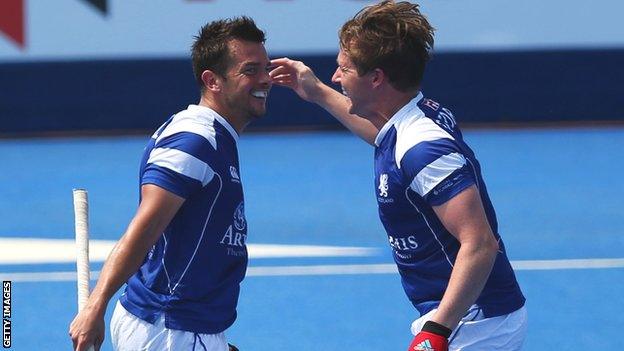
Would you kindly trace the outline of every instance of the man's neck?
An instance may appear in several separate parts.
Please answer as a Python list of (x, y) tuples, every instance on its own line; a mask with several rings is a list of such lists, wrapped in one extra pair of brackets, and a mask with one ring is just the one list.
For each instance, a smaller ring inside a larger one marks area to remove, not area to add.
[(419, 91), (405, 92), (394, 92), (383, 97), (379, 99), (379, 102), (374, 113), (366, 117), (378, 130), (381, 130), (386, 123), (402, 108), (418, 95)]
[(237, 118), (226, 112), (226, 108), (222, 106), (214, 101), (204, 96), (202, 96), (198, 105), (201, 106), (207, 107), (215, 111), (231, 125), (239, 135), (240, 135), (248, 123), (241, 121)]

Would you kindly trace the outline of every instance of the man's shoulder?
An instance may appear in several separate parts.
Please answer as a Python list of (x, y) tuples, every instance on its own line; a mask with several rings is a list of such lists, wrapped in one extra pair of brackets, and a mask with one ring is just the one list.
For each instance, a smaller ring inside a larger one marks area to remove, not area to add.
[[(395, 144), (395, 156), (397, 165), (400, 167), (401, 162), (408, 152), (417, 147), (428, 149), (432, 149), (431, 146), (441, 142), (453, 142), (455, 139), (451, 133), (450, 133), (433, 119), (427, 116), (422, 111), (415, 112), (409, 117), (404, 119), (395, 126), (397, 133)], [(410, 157), (414, 157), (413, 152)]]
[(202, 142), (208, 142), (215, 150), (217, 147), (217, 130), (216, 132), (214, 121), (207, 120), (196, 113), (187, 109), (179, 112), (173, 116), (170, 122), (156, 136), (156, 143), (159, 144), (171, 138), (193, 139)]
[(418, 107), (425, 117), (430, 119), (441, 128), (448, 132), (459, 131), (456, 119), (452, 111), (438, 102), (432, 99), (428, 98), (422, 98), (418, 103)]
[(437, 101), (431, 98), (425, 97), (423, 97), (417, 104), (420, 110), (422, 110), (425, 115), (430, 116), (435, 116), (445, 107)]

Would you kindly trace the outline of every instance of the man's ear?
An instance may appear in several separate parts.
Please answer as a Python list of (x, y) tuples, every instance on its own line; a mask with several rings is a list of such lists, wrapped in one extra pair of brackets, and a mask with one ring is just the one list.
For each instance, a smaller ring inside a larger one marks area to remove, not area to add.
[(217, 92), (221, 91), (223, 78), (214, 72), (210, 70), (204, 70), (202, 73), (201, 78), (205, 89), (210, 91)]
[(371, 82), (374, 88), (376, 88), (380, 86), (387, 78), (384, 71), (379, 68), (377, 68), (370, 72), (371, 74)]

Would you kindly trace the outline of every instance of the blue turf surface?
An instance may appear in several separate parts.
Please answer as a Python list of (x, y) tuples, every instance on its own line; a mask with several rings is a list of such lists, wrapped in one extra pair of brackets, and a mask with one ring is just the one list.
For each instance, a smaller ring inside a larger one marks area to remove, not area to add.
[[(501, 232), (512, 260), (624, 257), (624, 221), (623, 210), (624, 186), (618, 177), (624, 170), (618, 150), (624, 150), (624, 128), (601, 129), (475, 130), (464, 133), (483, 165), (484, 175), (499, 218)], [(363, 263), (391, 263), (386, 237), (377, 218), (372, 175), (372, 149), (347, 133), (262, 134), (245, 135), (240, 139), (241, 176), (244, 183), (250, 243), (335, 245), (378, 248), (381, 252), (373, 257), (260, 259), (251, 260), (251, 266)], [(409, 324), (417, 315), (403, 294), (396, 274), (274, 277), (248, 277), (243, 285), (237, 322), (226, 334), (243, 351), (284, 350), (404, 350), (410, 341)], [(147, 137), (0, 140), (0, 151), (4, 158), (0, 181), (0, 237), (73, 238), (72, 187), (84, 187), (89, 189), (92, 239), (116, 240), (136, 210), (138, 162)], [(624, 268), (522, 271), (517, 274), (528, 301), (530, 324), (525, 350), (559, 350), (578, 349), (617, 350), (623, 348), (619, 331), (624, 322), (624, 308), (621, 299), (624, 277)], [(75, 282), (15, 282), (13, 288), (13, 350), (59, 350), (72, 348), (66, 329), (75, 312)], [(0, 265), (0, 274), (11, 272), (72, 271), (72, 264), (46, 264), (42, 265)], [(104, 350), (111, 349), (107, 336)]]

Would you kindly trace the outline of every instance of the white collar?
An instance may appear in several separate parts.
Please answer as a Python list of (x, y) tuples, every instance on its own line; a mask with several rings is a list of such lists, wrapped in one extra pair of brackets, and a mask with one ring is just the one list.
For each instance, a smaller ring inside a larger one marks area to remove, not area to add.
[(418, 102), (423, 98), (423, 94), (419, 91), (418, 94), (406, 104), (398, 111), (386, 122), (377, 135), (375, 139), (375, 145), (379, 146), (381, 142), (390, 128), (397, 122), (407, 115), (413, 108), (417, 107)]
[(224, 126), (226, 130), (230, 133), (237, 143), (239, 136), (237, 132), (227, 120), (214, 110), (206, 106), (190, 104), (187, 109), (190, 111), (193, 111), (197, 113), (201, 116), (212, 120), (215, 119)]

